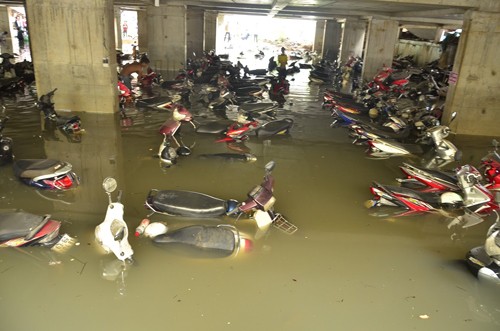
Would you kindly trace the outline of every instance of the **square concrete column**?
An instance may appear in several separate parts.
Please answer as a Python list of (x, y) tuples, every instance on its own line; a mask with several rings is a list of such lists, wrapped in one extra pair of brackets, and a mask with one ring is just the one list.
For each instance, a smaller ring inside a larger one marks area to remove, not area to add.
[(147, 9), (148, 35), (148, 52), (151, 62), (151, 66), (159, 70), (165, 71), (170, 75), (172, 75), (179, 70), (179, 69), (186, 60), (186, 6), (165, 5), (161, 5), (157, 7), (150, 5)]
[(114, 27), (115, 43), (117, 51), (122, 49), (122, 36), (121, 29), (122, 25), (121, 18), (121, 10), (119, 6), (115, 6), (114, 9)]
[(320, 58), (323, 58), (324, 53), (323, 51), (324, 47), (325, 33), (326, 24), (326, 20), (318, 20), (320, 21), (316, 21), (315, 38), (314, 36), (313, 52), (314, 50)]
[(374, 76), (378, 73), (381, 68), (386, 67), (392, 67), (392, 63), (395, 49), (399, 34), (399, 25), (397, 21), (373, 18), (369, 21), (368, 28), (366, 45), (364, 53), (363, 70), (362, 77), (366, 80), (372, 80)]
[(71, 0), (26, 0), (26, 7), (30, 37), (30, 46), (34, 65), (37, 89), (40, 95), (58, 87), (55, 97), (56, 109), (67, 109), (84, 112), (99, 112), (110, 113), (118, 111), (117, 72), (114, 30), (114, 12), (112, 0), (75, 1)]
[(148, 52), (148, 32), (147, 11), (145, 10), (138, 10), (137, 13), (138, 35), (138, 44), (139, 50), (141, 53), (146, 52)]
[(337, 60), (339, 55), (341, 39), (342, 35), (342, 27), (341, 23), (340, 23), (335, 20), (326, 20), (325, 33), (323, 51), (323, 58), (331, 60)]
[(209, 50), (216, 49), (217, 31), (217, 19), (218, 13), (215, 11), (204, 11), (204, 41), (203, 50)]
[(186, 20), (186, 39), (187, 57), (193, 57), (193, 54), (202, 55), (204, 48), (204, 14), (203, 10), (198, 8), (192, 7), (187, 7)]
[(13, 53), (12, 41), (10, 25), (9, 19), (9, 15), (8, 11), (7, 6), (1, 6), (0, 9), (0, 34), (7, 30), (8, 34), (6, 37), (6, 40), (4, 45), (0, 45), (0, 52), (3, 53)]
[(447, 96), (443, 121), (447, 123), (453, 111), (459, 114), (450, 125), (451, 129), (458, 134), (469, 135), (490, 136), (499, 137), (500, 129), (498, 117), (500, 113), (500, 63), (498, 59), (500, 40), (500, 13), (490, 13), (474, 11), (468, 11), (465, 16), (463, 28), (449, 81), (449, 89)]
[(340, 50), (340, 62), (346, 62), (350, 56), (363, 56), (363, 49), (365, 38), (367, 26), (367, 22), (362, 20), (346, 19), (343, 23), (343, 27)]

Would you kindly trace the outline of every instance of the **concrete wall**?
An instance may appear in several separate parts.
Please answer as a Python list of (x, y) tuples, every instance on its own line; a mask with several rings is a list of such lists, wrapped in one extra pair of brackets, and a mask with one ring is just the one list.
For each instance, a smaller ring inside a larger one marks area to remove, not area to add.
[(394, 53), (394, 58), (399, 56), (403, 57), (411, 55), (415, 61), (418, 66), (424, 66), (424, 65), (440, 58), (441, 54), (441, 46), (438, 44), (430, 42), (409, 40), (399, 40), (396, 45)]

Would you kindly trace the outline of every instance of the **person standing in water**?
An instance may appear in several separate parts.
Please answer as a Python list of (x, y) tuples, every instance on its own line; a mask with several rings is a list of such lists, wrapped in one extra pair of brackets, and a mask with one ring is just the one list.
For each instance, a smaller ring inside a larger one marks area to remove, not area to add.
[(288, 61), (288, 57), (285, 52), (285, 48), (283, 46), (281, 49), (281, 53), (278, 57), (277, 61), (278, 63), (278, 67), (279, 77), (281, 78), (285, 78), (286, 76), (286, 66)]

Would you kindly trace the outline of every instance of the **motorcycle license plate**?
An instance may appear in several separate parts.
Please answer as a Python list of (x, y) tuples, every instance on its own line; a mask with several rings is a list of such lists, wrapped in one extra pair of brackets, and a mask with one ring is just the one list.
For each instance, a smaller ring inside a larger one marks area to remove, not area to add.
[(61, 239), (50, 249), (59, 253), (64, 253), (68, 250), (75, 245), (76, 241), (75, 239), (71, 237), (67, 234), (64, 234), (61, 238)]
[(298, 227), (288, 221), (280, 214), (276, 214), (276, 215), (273, 221), (273, 226), (290, 235), (294, 233), (298, 230)]

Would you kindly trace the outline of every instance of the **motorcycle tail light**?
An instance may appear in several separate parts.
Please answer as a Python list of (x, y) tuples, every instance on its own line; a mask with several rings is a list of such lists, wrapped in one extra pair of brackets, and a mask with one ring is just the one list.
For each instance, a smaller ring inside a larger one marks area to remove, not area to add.
[(245, 251), (243, 252), (248, 252), (252, 250), (253, 250), (253, 241), (249, 240), (251, 239), (241, 238), (240, 241), (240, 250)]
[(60, 189), (67, 189), (71, 188), (74, 182), (73, 178), (69, 175), (67, 174), (62, 177), (59, 177), (51, 179), (46, 179), (42, 181), (51, 188)]

